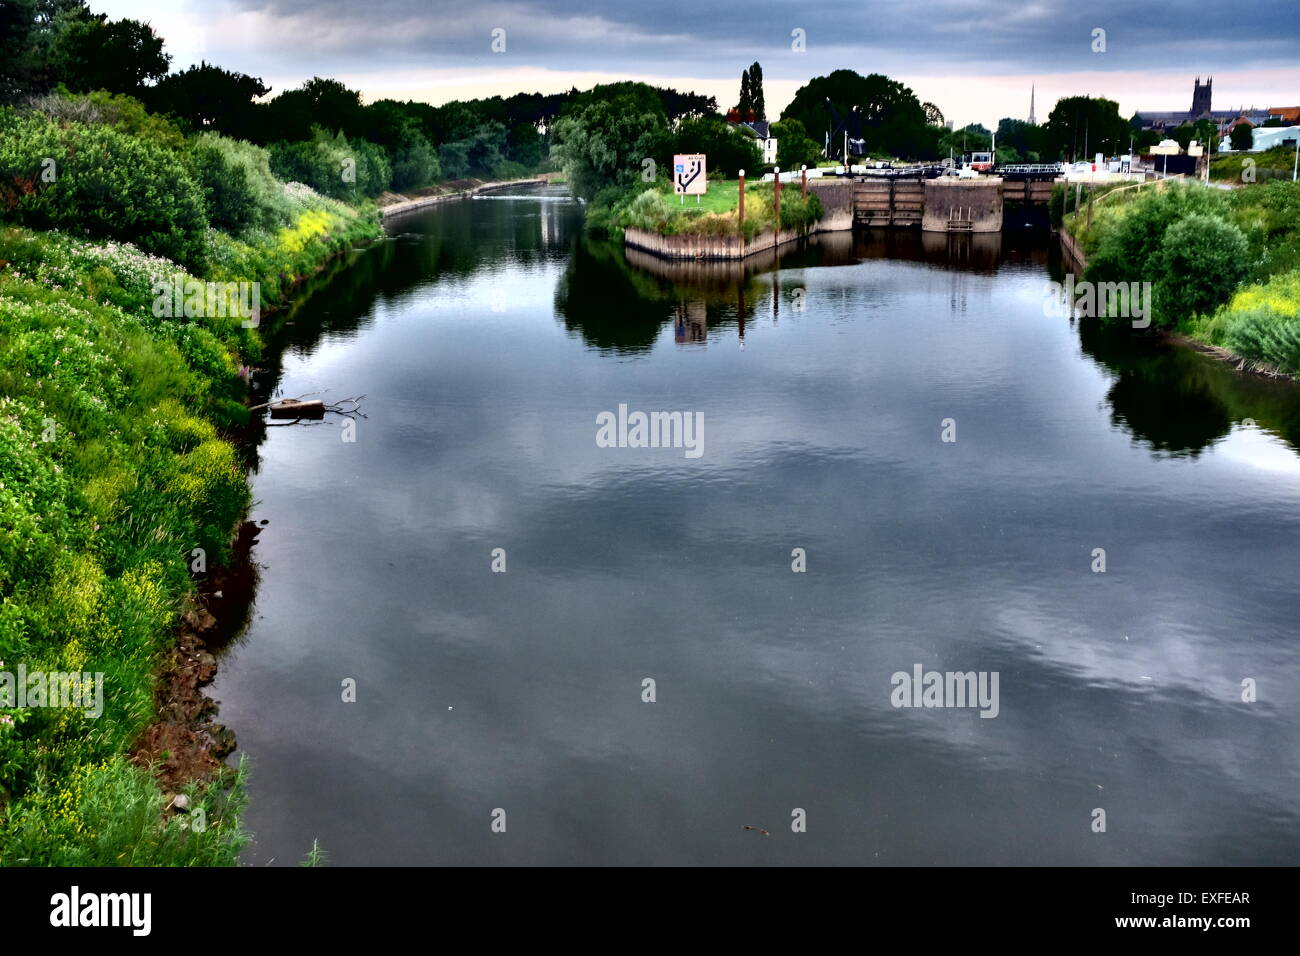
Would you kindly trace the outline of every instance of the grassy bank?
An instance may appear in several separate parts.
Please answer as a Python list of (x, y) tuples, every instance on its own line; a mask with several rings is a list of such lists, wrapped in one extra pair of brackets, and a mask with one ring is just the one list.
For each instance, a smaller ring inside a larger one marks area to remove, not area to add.
[[(249, 503), (248, 485), (231, 437), (247, 422), (246, 367), (258, 362), (262, 347), (257, 331), (205, 299), (188, 313), (160, 308), (160, 289), (191, 288), (195, 282), (258, 282), (264, 312), (286, 304), (295, 286), (341, 252), (380, 233), (373, 204), (349, 205), (273, 177), (257, 148), (231, 141), (164, 145), (110, 125), (78, 123), (7, 111), (0, 118), (0, 254), (0, 865), (226, 865), (235, 863), (246, 838), (241, 828), (242, 778), (191, 783), (188, 813), (172, 812), (150, 769), (131, 760), (135, 744), (156, 718), (160, 674), (184, 614), (196, 606), (195, 572), (222, 564)], [(14, 686), (22, 673), (74, 675), (56, 700)], [(52, 156), (56, 175), (42, 179), (43, 163)]]
[(1218, 157), (1211, 162), (1210, 173), (1211, 179), (1222, 182), (1241, 183), (1259, 182), (1268, 179), (1280, 179), (1289, 181), (1295, 168), (1296, 152), (1292, 146), (1280, 146), (1258, 153), (1235, 153)]
[[(1077, 241), (1089, 264), (1084, 278), (1093, 282), (1150, 282), (1153, 326), (1227, 351), (1249, 361), (1293, 375), (1300, 375), (1300, 185), (1279, 180), (1226, 191), (1206, 188), (1198, 184), (1173, 182), (1128, 190), (1097, 200), (1089, 226), (1087, 207), (1064, 216), (1063, 226)], [(1101, 315), (1103, 322), (1117, 317)]]
[[(606, 191), (590, 204), (587, 227), (594, 233), (619, 238), (623, 229), (634, 228), (670, 235), (743, 235), (748, 240), (777, 226), (773, 183), (746, 183), (745, 218), (742, 226), (738, 214), (738, 180), (709, 181), (708, 191), (697, 204), (695, 197), (675, 196), (670, 182), (660, 181), (648, 187)], [(801, 198), (799, 185), (783, 184), (780, 199), (780, 229), (807, 231), (824, 214), (820, 199), (810, 190), (807, 199)]]

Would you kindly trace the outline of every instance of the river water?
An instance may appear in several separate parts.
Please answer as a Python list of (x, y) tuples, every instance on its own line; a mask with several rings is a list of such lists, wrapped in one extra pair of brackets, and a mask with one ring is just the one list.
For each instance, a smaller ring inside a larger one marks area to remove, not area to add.
[[(248, 863), (296, 864), (318, 839), (334, 864), (940, 864), (1294, 864), (1300, 851), (1300, 671), (1294, 578), (1300, 563), (1300, 389), (1245, 376), (1198, 354), (1044, 314), (1044, 287), (1062, 268), (1046, 237), (834, 236), (749, 267), (652, 264), (581, 236), (582, 209), (554, 188), (452, 203), (396, 222), (387, 241), (357, 255), (270, 334), (281, 361), (268, 378), (281, 395), (366, 396), (354, 432), (337, 423), (268, 429), (253, 474), (260, 582), (248, 629), (224, 652), (215, 694), (251, 765)], [(679, 410), (704, 420), (700, 449), (600, 447), (597, 415)], [(893, 675), (921, 671), (997, 673), (996, 706), (900, 707)]]

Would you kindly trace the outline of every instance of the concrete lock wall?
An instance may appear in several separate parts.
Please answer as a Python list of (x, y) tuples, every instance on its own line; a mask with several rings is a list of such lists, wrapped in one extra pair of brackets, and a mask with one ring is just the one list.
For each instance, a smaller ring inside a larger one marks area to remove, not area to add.
[[(829, 232), (849, 230), (853, 229), (855, 184), (852, 180), (834, 179), (809, 179), (808, 184), (809, 190), (816, 193), (823, 206), (824, 217), (813, 225), (812, 232)], [(797, 182), (793, 187), (798, 188)]]
[(946, 179), (934, 179), (925, 181), (925, 206), (922, 227), (926, 232), (969, 232), (973, 233), (996, 232), (1002, 229), (1003, 209), (1002, 178), (991, 177), (974, 180)]
[(629, 228), (624, 231), (624, 245), (668, 259), (739, 259), (775, 248), (803, 238), (804, 234), (795, 230), (767, 231), (758, 234), (748, 243), (743, 243), (741, 236), (675, 235), (666, 236), (643, 230)]

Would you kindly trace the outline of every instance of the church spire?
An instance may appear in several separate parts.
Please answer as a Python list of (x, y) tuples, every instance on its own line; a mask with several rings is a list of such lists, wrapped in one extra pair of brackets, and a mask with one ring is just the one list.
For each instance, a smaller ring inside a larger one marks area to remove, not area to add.
[(1034, 85), (1031, 84), (1031, 100), (1028, 121), (1029, 125), (1036, 125), (1035, 108), (1035, 90)]

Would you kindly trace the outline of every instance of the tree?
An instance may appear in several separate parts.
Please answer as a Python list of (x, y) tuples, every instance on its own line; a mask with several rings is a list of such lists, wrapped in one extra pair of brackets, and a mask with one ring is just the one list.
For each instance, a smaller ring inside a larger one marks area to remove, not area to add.
[(13, 102), (26, 90), (29, 64), (27, 60), (30, 47), (30, 39), (35, 26), (36, 0), (14, 0), (0, 4), (0, 103)]
[(1043, 147), (1042, 127), (1022, 120), (1011, 118), (1004, 118), (998, 123), (997, 134), (997, 144), (1000, 152), (1005, 147), (1014, 151), (1014, 158), (1027, 162), (1036, 162), (1040, 160)]
[(749, 69), (744, 69), (741, 75), (739, 99), (736, 109), (741, 120), (746, 121), (749, 114), (753, 109), (753, 97)]
[(648, 169), (666, 168), (671, 135), (661, 99), (651, 87), (639, 83), (629, 82), (597, 87), (577, 97), (566, 114), (557, 119), (553, 128), (552, 148), (563, 168), (575, 195), (590, 199), (603, 189), (630, 186)]
[(738, 107), (741, 119), (746, 120), (750, 111), (754, 112), (754, 119), (758, 121), (765, 121), (765, 102), (763, 88), (762, 70), (759, 63), (755, 62), (748, 68), (741, 73), (740, 100)]
[(709, 117), (689, 118), (681, 121), (675, 131), (674, 151), (678, 153), (706, 153), (709, 171), (719, 170), (732, 177), (741, 169), (756, 173), (762, 165), (762, 154), (752, 133), (745, 129), (729, 124), (717, 116)]
[(660, 98), (662, 107), (666, 117), (670, 123), (685, 117), (715, 115), (718, 111), (716, 98), (692, 92), (681, 92), (671, 88), (653, 88)]
[(1195, 129), (1191, 123), (1185, 122), (1168, 134), (1170, 139), (1174, 139), (1179, 145), (1179, 147), (1185, 151), (1195, 137)]
[(1235, 151), (1250, 150), (1253, 146), (1253, 126), (1247, 122), (1243, 122), (1236, 125), (1232, 130), (1230, 136), (1230, 148)]
[(102, 89), (110, 92), (142, 97), (146, 87), (167, 74), (171, 57), (163, 52), (163, 41), (147, 24), (127, 19), (110, 22), (105, 14), (83, 17), (66, 17), (60, 20), (49, 54), (49, 66), (55, 82), (61, 83), (73, 92), (89, 92)]
[(541, 161), (544, 155), (545, 144), (535, 125), (527, 121), (516, 124), (508, 133), (506, 146), (508, 159), (529, 168), (537, 166)]
[(787, 119), (771, 124), (771, 135), (777, 138), (777, 165), (784, 169), (796, 169), (803, 165), (815, 166), (821, 158), (822, 146), (807, 135), (802, 124), (796, 119)]
[(1136, 151), (1140, 153), (1160, 143), (1163, 137), (1157, 130), (1142, 130), (1135, 135), (1134, 142), (1134, 147)]
[(337, 80), (315, 77), (299, 88), (283, 92), (268, 104), (263, 135), (267, 141), (302, 141), (313, 137), (313, 128), (317, 127), (348, 136), (360, 136), (362, 125), (362, 109), (360, 92), (350, 89)]
[(1085, 96), (1074, 96), (1060, 99), (1053, 108), (1044, 127), (1045, 157), (1074, 160), (1090, 157), (1097, 152), (1110, 155), (1128, 152), (1132, 127), (1119, 115), (1118, 104), (1110, 100)]
[[(864, 77), (851, 70), (837, 70), (827, 76), (815, 78), (800, 88), (782, 114), (782, 119), (797, 119), (811, 138), (819, 139), (826, 135), (840, 136), (847, 129), (850, 140), (862, 136), (868, 153), (914, 157), (937, 156), (938, 130), (928, 123), (926, 111), (911, 89), (885, 76), (874, 74)], [(837, 115), (845, 125), (841, 127), (836, 121)]]
[(1218, 124), (1210, 119), (1203, 118), (1196, 121), (1193, 125), (1193, 130), (1196, 141), (1206, 148), (1207, 155), (1216, 146), (1219, 138), (1218, 133)]
[(271, 92), (261, 79), (202, 62), (183, 71), (166, 76), (149, 92), (148, 102), (154, 110), (172, 115), (186, 122), (196, 130), (210, 129), (248, 140), (256, 135), (254, 128), (257, 112), (254, 100)]

